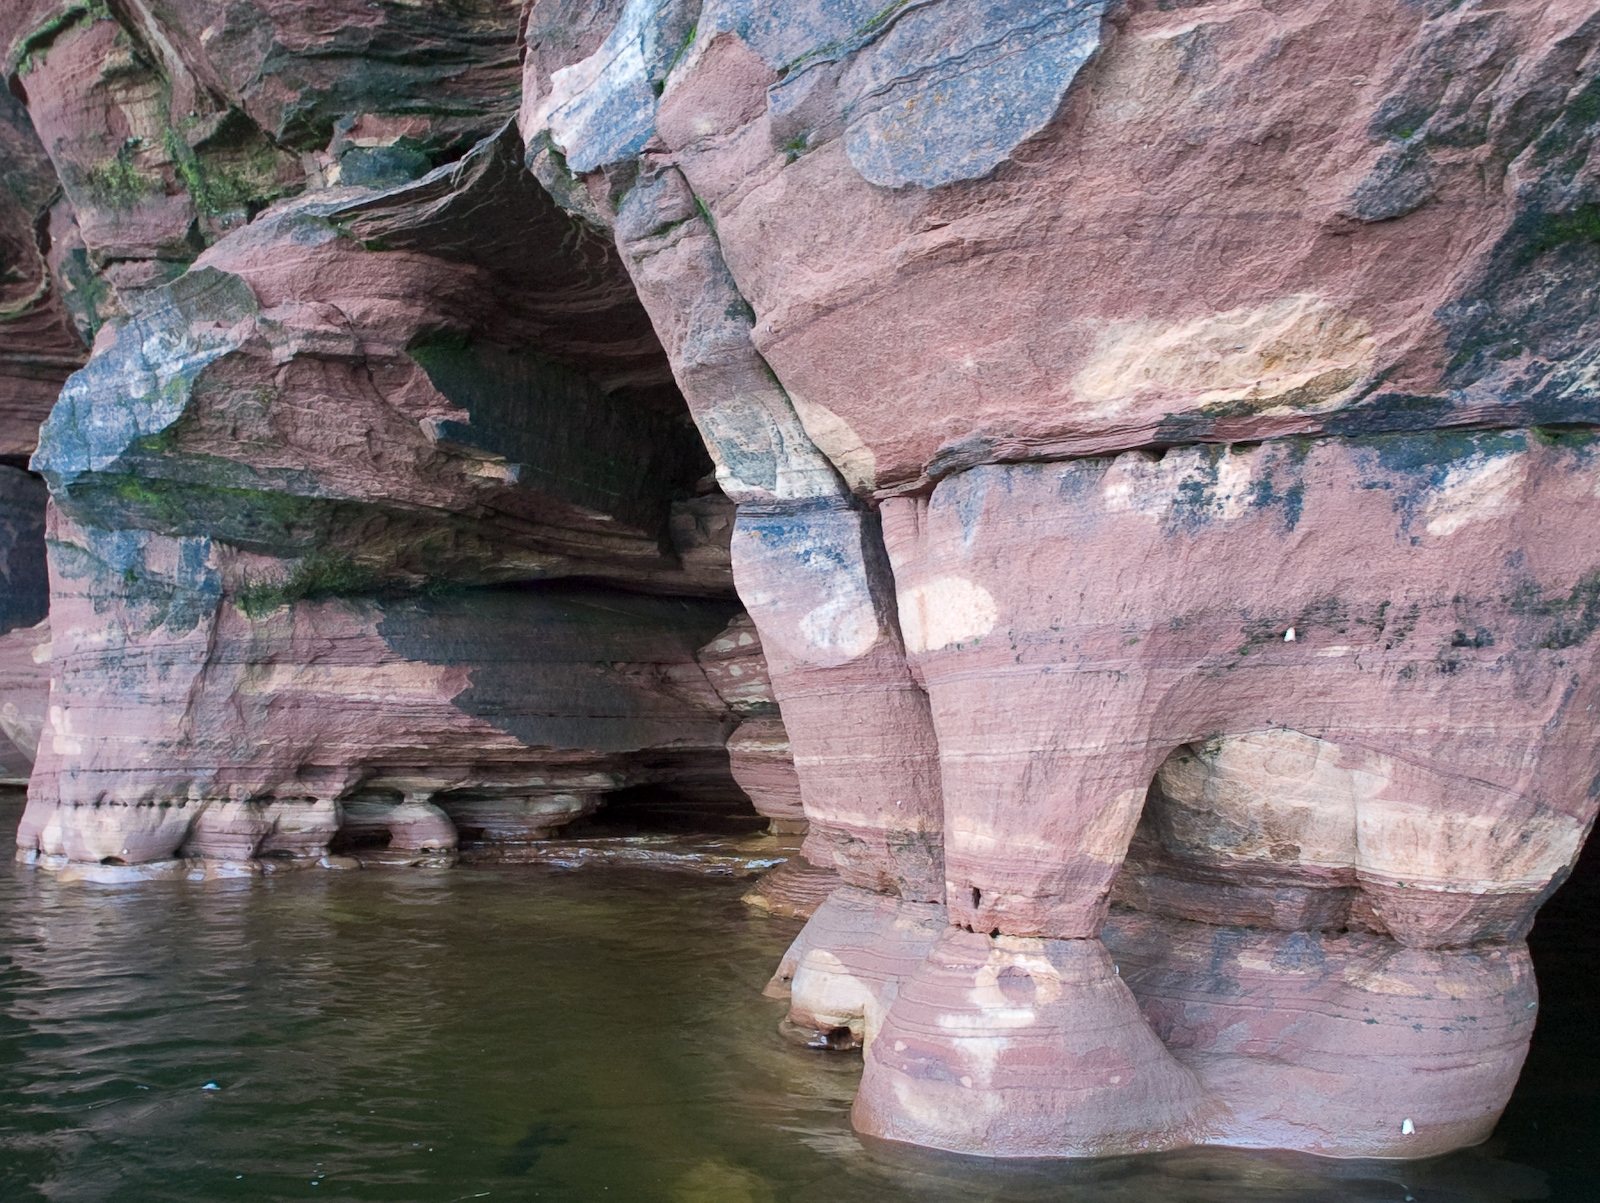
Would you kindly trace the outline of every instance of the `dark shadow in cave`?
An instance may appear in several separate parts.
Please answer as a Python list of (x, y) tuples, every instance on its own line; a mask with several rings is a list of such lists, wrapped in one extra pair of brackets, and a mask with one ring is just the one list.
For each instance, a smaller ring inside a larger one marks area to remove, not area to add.
[(610, 792), (597, 812), (566, 827), (559, 836), (565, 839), (603, 838), (651, 835), (706, 836), (756, 835), (766, 830), (767, 820), (756, 812), (748, 800), (729, 791), (719, 796), (701, 791), (687, 792), (660, 785), (645, 785)]
[(1591, 836), (1568, 880), (1541, 909), (1528, 939), (1540, 992), (1539, 1015), (1529, 1054), (1514, 1094), (1490, 1143), (1490, 1150), (1507, 1160), (1548, 1167), (1552, 1200), (1580, 1200), (1600, 1197), (1600, 1012), (1596, 1006), (1600, 991), (1600, 841)]

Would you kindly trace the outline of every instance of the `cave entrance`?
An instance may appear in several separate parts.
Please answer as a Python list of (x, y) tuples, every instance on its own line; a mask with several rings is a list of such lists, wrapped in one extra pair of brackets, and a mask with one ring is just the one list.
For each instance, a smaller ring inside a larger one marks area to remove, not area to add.
[(1586, 1198), (1593, 1189), (1593, 1168), (1600, 1155), (1600, 1096), (1593, 1084), (1600, 1079), (1600, 1023), (1596, 1023), (1595, 967), (1600, 957), (1600, 841), (1590, 835), (1568, 879), (1540, 909), (1528, 939), (1539, 990), (1539, 1015), (1522, 1074), (1492, 1139), (1493, 1150), (1510, 1161), (1549, 1167), (1551, 1198)]
[(723, 837), (756, 836), (766, 831), (768, 820), (757, 812), (747, 797), (733, 789), (717, 790), (686, 788), (668, 784), (650, 784), (621, 789), (606, 794), (598, 811), (571, 824), (562, 834), (564, 838), (587, 839), (636, 836)]

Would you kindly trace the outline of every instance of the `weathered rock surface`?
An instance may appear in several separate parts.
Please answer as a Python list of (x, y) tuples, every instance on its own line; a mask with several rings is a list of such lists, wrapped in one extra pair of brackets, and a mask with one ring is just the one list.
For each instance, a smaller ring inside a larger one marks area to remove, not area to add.
[(48, 596), (44, 541), (46, 493), (42, 482), (18, 469), (0, 464), (0, 784), (25, 785), (30, 776), (45, 715), (49, 683), (50, 632), (47, 614)]
[(1517, 1078), (1532, 1030), (1537, 996), (1525, 945), (1485, 943), (1463, 950), (1420, 950), (1361, 933), (1288, 932), (1187, 922), (1131, 913), (1115, 913), (1104, 929), (1104, 940), (1151, 1027), (1174, 1057), (1223, 1108), (1213, 1114), (1210, 1140), (1245, 1147), (1294, 1146), (1332, 1155), (1425, 1156), (1487, 1139)]
[(65, 240), (71, 211), (58, 202), (60, 187), (22, 106), (10, 94), (0, 92), (0, 456), (28, 455), (34, 448), (36, 433), (68, 374), (81, 365), (87, 350), (72, 322), (63, 290), (52, 271), (53, 240)]
[[(759, 635), (749, 615), (741, 613), (710, 643), (699, 650), (698, 659), (714, 689), (740, 721), (727, 743), (731, 775), (759, 813), (769, 820), (769, 831), (779, 835), (806, 835), (810, 828), (788, 734), (777, 704)], [(808, 838), (780, 865), (766, 873), (743, 900), (763, 910), (790, 917), (809, 918), (840, 883), (832, 859), (819, 837)]]
[(696, 655), (715, 692), (741, 722), (728, 741), (731, 774), (760, 814), (768, 818), (775, 833), (803, 834), (807, 827), (787, 734), (773, 694), (770, 677), (757, 633), (747, 614), (740, 614)]
[[(752, 342), (816, 444), (857, 487), (896, 490), (970, 464), (1170, 442), (1479, 423), (1590, 421), (1579, 330), (1595, 320), (1572, 271), (1592, 259), (1585, 160), (1594, 13), (1584, 2), (1544, 5), (1524, 15), (1474, 5), (1314, 4), (1271, 15), (1228, 4), (995, 4), (832, 5), (778, 18), (740, 3), (704, 5), (690, 37), (674, 41), (670, 7), (630, 4), (613, 39), (643, 39), (644, 55), (595, 54), (570, 66), (532, 23), (523, 131), (564, 148), (569, 165), (609, 169), (620, 192), (635, 152), (647, 182), (626, 191), (618, 228), (655, 171), (710, 214), (722, 262), (751, 311)], [(705, 228), (692, 221), (662, 233), (682, 261)], [(975, 118), (967, 89), (978, 88), (986, 108)]]
[(314, 861), (341, 835), (360, 846), (382, 829), (396, 851), (453, 850), (461, 840), (516, 844), (568, 823), (617, 789), (663, 779), (714, 791), (726, 778), (724, 743), (732, 722), (694, 660), (694, 650), (725, 622), (728, 603), (627, 594), (580, 584), (426, 594), (410, 598), (301, 600), (255, 616), (243, 611), (225, 589), (237, 551), (209, 540), (72, 526), (59, 517), (52, 533), (54, 676), (50, 715), (18, 845), (54, 863), (141, 865), (191, 855), (235, 862), (275, 856)]
[[(1475, 4), (1309, 4), (1276, 11), (1227, 3), (802, 5), (779, 12), (733, 0), (674, 6), (621, 0), (597, 9), (551, 1), (531, 6), (520, 122), (531, 168), (572, 212), (614, 236), (738, 516), (734, 576), (766, 652), (815, 846), (849, 885), (814, 916), (786, 962), (794, 1025), (824, 1043), (867, 1044), (857, 1126), (880, 1135), (979, 1154), (1090, 1155), (1204, 1142), (1292, 1147), (1336, 1155), (1423, 1156), (1484, 1137), (1515, 1081), (1533, 1009), (1522, 937), (1594, 822), (1595, 542), (1592, 364), (1600, 14), (1577, 0), (1516, 11)], [(908, 969), (898, 916), (909, 905), (948, 915)]]
[(40, 736), (46, 718), (50, 680), (50, 633), (48, 619), (31, 626), (19, 627), (0, 635), (0, 785), (26, 786), (33, 770)]
[[(658, 782), (693, 798), (748, 798), (805, 852), (751, 892), (759, 906), (812, 916), (770, 988), (790, 995), (789, 1030), (811, 1044), (865, 1049), (856, 1124), (869, 1133), (976, 1154), (1085, 1156), (1216, 1142), (1351, 1156), (1423, 1157), (1485, 1137), (1517, 1076), (1535, 1009), (1523, 936), (1594, 823), (1600, 593), (1600, 417), (1594, 384), (1600, 286), (1600, 15), (1590, 3), (1077, 0), (761, 5), (742, 0), (401, 4), (27, 0), (0, 16), (11, 97), (2, 103), (0, 455), (29, 451), (40, 407), (73, 366), (32, 459), (54, 498), (51, 621), (5, 599), (0, 673), (51, 664), (49, 715), (22, 684), (1, 703), (7, 775), (39, 751), (20, 839), (24, 854), (84, 876), (294, 863), (518, 858), (622, 789)], [(15, 538), (5, 572), (39, 559)]]
[(669, 365), (611, 241), (576, 225), (524, 168), (516, 130), (518, 4), (418, 7), (162, 3), (111, 9), (71, 3), (25, 5), (0, 24), (13, 81), (77, 218), (82, 262), (107, 294), (84, 314), (94, 353), (64, 387), (31, 463), (52, 489), (55, 660), (50, 711), (18, 845), (26, 856), (93, 876), (192, 859), (227, 865), (496, 857), (508, 860), (623, 789), (668, 780), (680, 795), (737, 801), (725, 745), (736, 721), (694, 657), (731, 616), (731, 506), (703, 479), (711, 467), (673, 386)]

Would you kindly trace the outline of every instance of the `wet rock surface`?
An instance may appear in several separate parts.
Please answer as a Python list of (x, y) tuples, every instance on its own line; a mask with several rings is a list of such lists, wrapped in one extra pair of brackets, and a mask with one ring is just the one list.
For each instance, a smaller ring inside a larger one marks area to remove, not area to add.
[[(791, 955), (792, 1026), (819, 1043), (866, 1045), (857, 1127), (893, 1139), (971, 1153), (1080, 1157), (1214, 1142), (1411, 1158), (1484, 1138), (1515, 1081), (1533, 1014), (1523, 937), (1593, 822), (1593, 544), (1592, 401), (1584, 339), (1592, 328), (1596, 14), (1577, 3), (1517, 16), (1476, 5), (1310, 5), (1272, 13), (1228, 4), (969, 6), (935, 3), (768, 13), (735, 4), (614, 6), (564, 40), (575, 14), (558, 4), (528, 25), (521, 127), (542, 180), (563, 155), (567, 207), (613, 233), (738, 515), (732, 567), (770, 667), (812, 836), (847, 885), (815, 914)], [(905, 907), (936, 909), (934, 936), (904, 958)]]
[[(657, 863), (745, 877), (752, 905), (809, 920), (768, 989), (790, 1000), (785, 1032), (816, 1048), (864, 1050), (856, 1128), (888, 1140), (999, 1157), (1095, 1157), (1216, 1144), (1419, 1159), (1484, 1139), (1515, 1085), (1537, 1008), (1525, 937), (1594, 823), (1600, 479), (1595, 382), (1600, 18), (1589, 4), (1116, 2), (751, 5), (743, 0), (402, 4), (29, 0), (0, 14), (0, 253), (0, 774), (31, 781), (18, 852), (71, 878), (216, 877), (296, 866)], [(739, 812), (746, 826), (702, 847), (659, 829), (604, 829), (647, 797), (706, 826)]]

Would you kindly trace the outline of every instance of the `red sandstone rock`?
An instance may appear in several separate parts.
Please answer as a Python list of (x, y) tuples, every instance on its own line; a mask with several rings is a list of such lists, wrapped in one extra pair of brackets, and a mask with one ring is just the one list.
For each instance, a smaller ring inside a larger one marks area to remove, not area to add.
[(379, 863), (414, 865), (428, 864), (443, 866), (454, 862), (458, 845), (458, 835), (451, 818), (440, 808), (420, 796), (411, 795), (397, 801), (377, 798), (358, 798), (338, 805), (340, 821), (337, 830), (328, 834), (329, 843), (344, 850), (357, 851)]
[(791, 1005), (785, 1029), (800, 1041), (816, 1047), (867, 1047), (875, 1037), (903, 981), (918, 968), (946, 924), (942, 908), (931, 904), (906, 902), (847, 885), (836, 888), (815, 912), (788, 951), (765, 991), (771, 997), (789, 997)]
[(810, 919), (841, 883), (837, 871), (814, 864), (797, 851), (782, 864), (764, 874), (752, 889), (742, 895), (742, 901), (751, 906), (779, 916), (804, 920)]
[(734, 570), (745, 602), (759, 630), (793, 752), (813, 842), (824, 848), (846, 883), (920, 902), (938, 901), (942, 895), (939, 825), (940, 789), (926, 699), (907, 671), (890, 599), (887, 566), (874, 553), (876, 522), (849, 508), (824, 505), (793, 512), (741, 511), (733, 541)]
[(696, 656), (717, 694), (742, 721), (729, 740), (730, 771), (758, 812), (770, 818), (773, 832), (803, 835), (807, 827), (787, 732), (778, 711), (759, 637), (749, 616), (742, 613)]
[[(210, 873), (327, 858), (330, 846), (410, 864), (488, 841), (512, 856), (610, 790), (644, 780), (728, 790), (726, 761), (765, 814), (810, 824), (804, 852), (767, 900), (801, 910), (836, 867), (842, 881), (785, 958), (793, 1024), (821, 1044), (868, 1043), (857, 1125), (890, 1138), (991, 1155), (1094, 1155), (1204, 1142), (1419, 1157), (1482, 1138), (1514, 1082), (1534, 1011), (1521, 936), (1593, 822), (1596, 544), (1594, 138), (1600, 26), (1580, 0), (1501, 10), (1477, 3), (973, 3), (533, 2), (431, 6), (164, 0), (100, 9), (29, 0), (0, 17), (7, 71), (71, 204), (52, 203), (27, 137), (0, 216), (16, 337), (0, 350), (0, 417), (30, 413), (74, 356), (60, 335), (111, 318), (48, 425), (38, 459), (65, 517), (55, 557), (54, 696), (21, 843), (82, 875), (171, 872), (176, 852), (210, 857)], [(678, 409), (684, 403), (733, 502), (732, 571), (770, 671), (724, 622), (729, 521)]]
[(737, 614), (719, 635), (698, 652), (697, 658), (712, 686), (730, 709), (743, 716), (768, 716), (776, 712), (777, 704), (773, 694), (770, 676), (755, 626), (748, 614)]
[[(742, 613), (696, 656), (718, 696), (743, 720), (728, 740), (729, 771), (758, 813), (768, 817), (770, 830), (779, 835), (803, 835), (810, 829), (788, 735), (777, 706), (768, 669), (753, 620)], [(751, 906), (789, 917), (809, 918), (841, 882), (821, 837), (808, 839), (785, 862), (768, 873), (742, 899)]]
[(874, 1135), (959, 1151), (981, 1150), (995, 1156), (1097, 1156), (1184, 1146), (1204, 1134), (1211, 1117), (1202, 1087), (1192, 1072), (1180, 1065), (1142, 1018), (1131, 992), (1114, 972), (1111, 958), (1098, 941), (992, 936), (948, 928), (915, 972), (903, 982), (866, 1054), (867, 1062), (852, 1118), (859, 1130)]
[[(1600, 546), (1581, 525), (1545, 541), (1536, 532), (1591, 503), (1598, 478), (1592, 452), (1518, 433), (1320, 441), (972, 471), (940, 485), (928, 503), (897, 501), (884, 507), (903, 620), (933, 707), (946, 792), (946, 864), (952, 920), (981, 929), (1069, 937), (1093, 936), (1155, 771), (1176, 746), (1239, 733), (1280, 753), (1306, 793), (1256, 791), (1257, 859), (1281, 868), (1301, 862), (1314, 877), (1340, 870), (1364, 891), (1379, 922), (1404, 944), (1433, 947), (1520, 936), (1550, 882), (1572, 862), (1588, 824), (1588, 697), (1595, 688), (1593, 630), (1582, 599), (1600, 565)], [(1049, 801), (1050, 819), (1034, 827), (1016, 818)]]
[(740, 788), (750, 797), (757, 810), (771, 820), (771, 830), (781, 833), (804, 833), (809, 826), (802, 805), (798, 776), (794, 767), (788, 735), (781, 719), (777, 717), (746, 718), (729, 738), (728, 747), (731, 771)]
[(315, 860), (339, 828), (329, 805), (352, 799), (352, 816), (388, 831), (393, 849), (419, 853), (456, 842), (452, 818), (461, 818), (479, 839), (523, 816), (516, 842), (576, 816), (571, 800), (657, 780), (715, 780), (731, 720), (694, 662), (694, 651), (725, 621), (725, 604), (618, 594), (580, 585), (382, 601), (301, 601), (252, 618), (223, 597), (223, 584), (238, 568), (239, 554), (201, 540), (110, 534), (58, 520), (53, 542), (55, 651), (52, 707), (18, 847), (51, 861), (136, 864), (189, 855), (232, 861), (275, 855)]
[(50, 676), (50, 627), (46, 615), (48, 584), (44, 572), (44, 527), (46, 496), (42, 483), (16, 468), (0, 465), (0, 782), (26, 785), (34, 762), (47, 707)]
[(67, 375), (81, 365), (86, 351), (70, 319), (63, 291), (55, 280), (51, 260), (51, 239), (64, 237), (68, 211), (52, 208), (58, 184), (25, 112), (11, 95), (0, 93), (0, 438), (0, 455), (26, 455), (33, 450), (38, 428)]
[(46, 718), (50, 673), (50, 633), (48, 619), (33, 626), (16, 628), (0, 635), (0, 784), (27, 785), (35, 761), (39, 739)]
[(1479, 1142), (1488, 1137), (1517, 1078), (1532, 1030), (1536, 999), (1531, 966), (1522, 943), (1481, 945), (1468, 950), (1416, 950), (1371, 935), (1279, 932), (1176, 921), (1123, 912), (1112, 917), (1105, 930), (1106, 943), (1156, 1034), (1219, 1105), (1207, 1142), (1250, 1147), (1291, 1147), (1340, 1156), (1423, 1157)]
[[(903, 988), (870, 1052), (856, 1121), (868, 1131), (973, 1153), (1082, 1154), (1210, 1140), (1407, 1157), (1480, 1138), (1509, 1091), (1525, 1036), (1518, 940), (1591, 822), (1594, 541), (1590, 442), (1526, 426), (1597, 421), (1586, 379), (1596, 258), (1583, 235), (1598, 28), (1582, 3), (1517, 14), (1477, 6), (1312, 5), (1271, 13), (1221, 4), (802, 6), (780, 13), (722, 0), (694, 20), (645, 4), (532, 6), (520, 122), (536, 172), (576, 215), (612, 230), (740, 515), (734, 577), (763, 636), (812, 827), (852, 884), (948, 904), (955, 928)], [(1164, 923), (1182, 948), (1237, 940), (1254, 958), (1323, 957), (1322, 968), (1265, 969), (1213, 1063), (1163, 1014), (1165, 990), (1205, 1024), (1223, 1003), (1175, 951), (1161, 963)], [(1414, 1065), (1444, 1065), (1439, 1100), (1387, 1091), (1386, 1056), (1409, 1067), (1393, 994), (1456, 981), (1496, 1017), (1482, 1035), (1416, 1035)], [(1112, 888), (1145, 913), (1124, 946), (1166, 967), (1141, 972), (1151, 1032), (1097, 942)], [(1070, 1000), (1039, 1009), (977, 996), (978, 975), (1029, 955)], [(887, 605), (876, 524), (847, 510), (846, 491), (883, 502), (895, 599)], [(830, 951), (825, 906), (796, 946)], [(1310, 1009), (1288, 1025), (1266, 1017), (1279, 996)], [(1510, 434), (1384, 434), (1482, 424)], [(1381, 1011), (1372, 1033), (1345, 1026), (1360, 1005)], [(1123, 451), (1111, 460), (992, 466)]]

